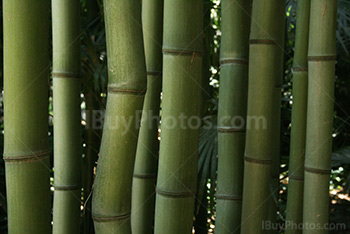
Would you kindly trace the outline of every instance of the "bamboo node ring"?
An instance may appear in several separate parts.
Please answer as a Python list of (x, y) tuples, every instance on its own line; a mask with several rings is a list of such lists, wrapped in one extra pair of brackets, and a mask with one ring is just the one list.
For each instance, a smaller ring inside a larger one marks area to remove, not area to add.
[(17, 163), (32, 162), (41, 160), (49, 157), (50, 153), (50, 151), (46, 151), (46, 152), (33, 153), (29, 155), (18, 156), (14, 156), (8, 157), (9, 156), (4, 156), (3, 159), (6, 163)]
[(249, 64), (249, 60), (245, 59), (238, 58), (236, 59), (221, 59), (220, 61), (220, 65), (231, 64), (242, 64), (247, 65)]
[(152, 179), (156, 178), (156, 174), (152, 173), (154, 174), (134, 174), (133, 176), (134, 178), (145, 179)]
[(238, 201), (242, 201), (242, 197), (241, 196), (225, 195), (217, 194), (216, 197), (217, 200), (223, 200)]
[(244, 155), (244, 160), (248, 162), (259, 164), (272, 164), (272, 160), (269, 160), (257, 159), (245, 156)]
[(52, 72), (52, 77), (55, 78), (72, 78), (79, 79), (81, 78), (80, 74), (76, 73), (60, 72)]
[(138, 90), (126, 89), (122, 89), (114, 87), (108, 87), (108, 92), (115, 93), (122, 93), (129, 94), (140, 95), (144, 95), (146, 92), (146, 90)]
[(147, 75), (150, 76), (156, 76), (157, 77), (162, 75), (162, 71), (147, 71)]
[(308, 71), (308, 67), (293, 67), (292, 70), (294, 72), (307, 72)]
[(326, 169), (322, 169), (314, 168), (307, 167), (305, 166), (304, 168), (305, 172), (313, 173), (315, 174), (319, 174), (330, 175), (331, 173), (331, 171)]
[(194, 193), (186, 192), (178, 192), (164, 191), (157, 188), (156, 189), (156, 193), (159, 195), (167, 197), (180, 198), (184, 198), (193, 197), (194, 195)]
[(131, 215), (131, 212), (129, 212), (127, 213), (115, 216), (104, 216), (92, 215), (92, 219), (96, 222), (109, 222), (118, 221), (122, 220), (129, 219)]

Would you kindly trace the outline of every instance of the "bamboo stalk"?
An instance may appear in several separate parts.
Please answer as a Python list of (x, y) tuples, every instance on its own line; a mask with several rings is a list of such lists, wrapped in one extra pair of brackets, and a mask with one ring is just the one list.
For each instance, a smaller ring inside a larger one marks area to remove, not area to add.
[[(307, 113), (306, 148), (304, 174), (305, 172), (303, 222), (305, 226), (303, 234), (324, 234), (329, 232), (325, 226), (328, 222), (329, 210), (329, 178), (331, 166), (332, 137), (333, 125), (334, 89), (336, 52), (335, 47), (336, 43), (337, 7), (337, 0), (311, 0), (310, 24), (309, 45), (308, 55), (309, 77)], [(322, 227), (319, 229), (315, 229), (310, 225), (316, 225)], [(317, 193), (317, 199), (314, 198)]]
[(17, 0), (3, 1), (4, 45), (4, 120), (5, 124), (4, 137), (4, 159), (5, 163), (8, 217), (8, 234), (24, 234), (51, 233), (51, 203), (50, 188), (49, 183), (50, 171), (48, 139), (48, 88), (49, 66), (49, 1), (45, 0), (33, 1)]
[[(196, 188), (198, 155), (198, 138), (200, 119), (200, 112), (202, 59), (201, 55), (202, 45), (203, 3), (199, 0), (164, 0), (164, 14), (163, 69), (164, 78), (163, 83), (162, 116), (160, 152), (157, 186), (155, 222), (155, 234), (170, 233), (190, 233), (193, 225), (194, 197)], [(198, 120), (197, 124), (188, 124), (190, 117), (194, 122)]]
[(160, 97), (162, 82), (162, 58), (163, 4), (163, 0), (143, 0), (142, 5), (142, 14), (143, 34), (145, 49), (147, 76), (148, 81), (144, 104), (136, 156), (133, 181), (132, 204), (132, 213), (131, 217), (132, 231), (134, 234), (153, 233), (155, 201), (155, 182), (157, 170), (157, 161), (159, 149), (158, 133), (160, 102)]
[(249, 31), (250, 33), (250, 21), (251, 1), (241, 0), (223, 0), (221, 4), (222, 8), (222, 22), (221, 59), (220, 58), (221, 67), (218, 119), (218, 167), (217, 190), (216, 196), (217, 200), (216, 217), (216, 225), (215, 232), (219, 234), (222, 233), (240, 233), (241, 212), (242, 204), (243, 178), (244, 150), (245, 146), (245, 125), (247, 105), (248, 81)]
[(274, 150), (274, 143), (276, 131), (276, 86), (280, 81), (282, 72), (283, 50), (283, 42), (284, 32), (283, 28), (284, 20), (284, 2), (279, 0), (253, 0), (252, 23), (250, 40), (248, 102), (247, 121), (244, 176), (241, 233), (267, 233), (263, 224), (268, 220), (268, 211), (270, 192), (270, 182), (272, 165)]
[[(272, 119), (273, 117), (273, 122), (272, 129), (273, 127), (272, 139), (273, 143), (272, 146), (272, 158), (271, 175), (270, 188), (269, 203), (268, 220), (273, 224), (277, 224), (277, 217), (279, 208), (278, 205), (280, 186), (279, 180), (280, 172), (280, 150), (281, 116), (281, 99), (282, 89), (284, 70), (284, 47), (285, 25), (285, 18), (283, 14), (283, 18), (279, 21), (273, 23), (274, 29), (280, 33), (275, 35), (278, 42), (279, 49), (275, 52), (275, 68), (272, 73), (275, 78), (275, 87), (273, 93), (274, 97)], [(278, 229), (274, 229), (269, 231), (269, 233), (278, 233)]]
[(292, 120), (290, 148), (289, 171), (288, 196), (286, 218), (286, 234), (301, 234), (303, 230), (294, 228), (292, 224), (296, 224), (298, 225), (302, 223), (303, 203), (304, 170), (306, 134), (307, 102), (308, 74), (308, 65), (307, 61), (310, 14), (310, 0), (299, 0), (297, 7), (296, 33), (293, 72), (293, 95)]
[(53, 39), (53, 95), (54, 129), (54, 189), (53, 224), (53, 233), (79, 233), (80, 224), (81, 164), (81, 157), (82, 153), (81, 144), (81, 127), (80, 92), (81, 88), (80, 77), (80, 40), (79, 36), (80, 28), (80, 0), (52, 0), (52, 7)]
[(105, 17), (107, 41), (108, 67), (109, 75), (107, 104), (100, 154), (94, 186), (92, 208), (95, 230), (97, 234), (108, 233), (131, 233), (130, 217), (131, 209), (131, 191), (134, 165), (138, 134), (138, 129), (137, 112), (142, 110), (146, 85), (146, 72), (142, 34), (141, 21), (141, 3), (137, 0), (126, 0), (122, 1), (106, 0), (104, 4)]

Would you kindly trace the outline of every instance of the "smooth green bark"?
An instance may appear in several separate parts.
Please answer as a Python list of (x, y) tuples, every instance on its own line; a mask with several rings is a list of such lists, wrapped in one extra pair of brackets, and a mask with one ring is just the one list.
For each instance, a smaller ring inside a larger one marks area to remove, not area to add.
[(80, 79), (80, 39), (79, 35), (80, 31), (80, 0), (52, 0), (53, 46), (53, 102), (54, 124), (54, 189), (53, 224), (53, 233), (78, 233), (80, 225), (81, 163), (82, 152), (81, 141), (81, 127), (80, 92), (81, 88)]
[(251, 1), (241, 0), (223, 0), (221, 4), (223, 9), (222, 16), (221, 59), (220, 57), (221, 68), (218, 116), (218, 165), (216, 218), (216, 226), (215, 230), (217, 234), (230, 233), (240, 233), (241, 212), (242, 204), (243, 180), (244, 153), (245, 143), (245, 126), (247, 106), (248, 80), (249, 33), (250, 31), (250, 21)]
[(250, 39), (249, 73), (247, 123), (244, 176), (244, 180), (241, 228), (241, 233), (269, 233), (273, 230), (266, 230), (263, 225), (268, 219), (270, 199), (273, 195), (270, 190), (272, 167), (275, 150), (275, 144), (277, 128), (276, 119), (278, 116), (276, 105), (280, 97), (276, 99), (276, 91), (280, 86), (282, 74), (283, 62), (283, 49), (285, 5), (284, 1), (276, 0), (254, 0), (252, 11), (252, 23)]
[[(164, 7), (163, 67), (163, 84), (162, 117), (160, 152), (156, 202), (155, 227), (155, 234), (170, 233), (191, 233), (193, 222), (194, 198), (196, 189), (198, 154), (198, 139), (200, 120), (200, 112), (202, 60), (201, 54), (203, 42), (202, 27), (203, 2), (199, 0), (164, 0)], [(193, 120), (193, 124), (189, 123), (191, 119)]]
[(293, 69), (293, 94), (291, 138), (290, 145), (289, 173), (288, 194), (286, 220), (286, 234), (298, 234), (302, 233), (302, 229), (295, 228), (294, 224), (298, 225), (302, 223), (303, 205), (304, 168), (305, 153), (306, 135), (307, 100), (308, 76), (308, 69), (307, 58), (309, 33), (310, 11), (310, 0), (299, 0), (297, 4), (297, 15), (295, 47)]
[(49, 180), (50, 172), (48, 137), (48, 88), (49, 66), (49, 1), (45, 0), (32, 1), (20, 0), (3, 1), (4, 45), (4, 118), (5, 125), (4, 134), (4, 155), (6, 174), (6, 181), (8, 216), (8, 234), (21, 234), (25, 233), (32, 234), (51, 233), (51, 200)]
[[(336, 46), (337, 4), (337, 0), (311, 0), (310, 26), (308, 58), (309, 74), (308, 100), (305, 162), (305, 168), (304, 201), (303, 222), (305, 226), (303, 232), (305, 234), (323, 234), (328, 233), (325, 225), (328, 223), (329, 209), (329, 178), (331, 166), (332, 139), (333, 123), (334, 91), (335, 69), (336, 52), (335, 47)], [(321, 229), (312, 228), (313, 225), (321, 226)], [(317, 193), (317, 199), (314, 198)]]
[(137, 116), (142, 109), (144, 100), (144, 94), (146, 90), (146, 71), (141, 23), (141, 2), (137, 0), (126, 0), (122, 1), (106, 0), (104, 6), (106, 29), (109, 79), (108, 84), (108, 92), (107, 105), (100, 153), (99, 157), (96, 177), (94, 182), (92, 208), (95, 230), (97, 234), (112, 233), (131, 233), (130, 217), (131, 209), (131, 190), (139, 126), (138, 125)]
[(132, 214), (131, 218), (132, 230), (133, 234), (140, 234), (153, 233), (155, 202), (155, 183), (157, 168), (157, 163), (159, 148), (158, 133), (160, 102), (160, 97), (162, 82), (162, 54), (163, 20), (163, 0), (143, 0), (142, 5), (142, 15), (143, 35), (145, 47), (145, 52), (148, 84), (144, 104), (136, 156), (134, 172), (132, 198)]

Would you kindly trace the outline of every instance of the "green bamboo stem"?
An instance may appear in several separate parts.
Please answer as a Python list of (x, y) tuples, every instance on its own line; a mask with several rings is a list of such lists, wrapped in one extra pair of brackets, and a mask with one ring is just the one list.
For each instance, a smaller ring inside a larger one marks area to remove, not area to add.
[(141, 20), (141, 3), (137, 0), (126, 0), (122, 1), (106, 0), (104, 6), (107, 41), (108, 65), (109, 76), (107, 105), (100, 154), (94, 186), (92, 208), (95, 230), (97, 234), (112, 233), (131, 233), (130, 217), (131, 209), (131, 193), (133, 173), (136, 150), (138, 135), (137, 116), (138, 112), (142, 110), (146, 88), (146, 70), (142, 35)]
[(45, 0), (33, 1), (17, 0), (3, 1), (4, 45), (4, 120), (5, 124), (4, 137), (4, 156), (6, 175), (7, 203), (8, 211), (8, 234), (24, 234), (51, 233), (51, 204), (50, 187), (49, 183), (50, 171), (48, 139), (48, 88), (49, 66), (49, 1)]
[[(273, 75), (275, 78), (275, 87), (273, 92), (274, 98), (272, 117), (273, 117), (273, 123), (272, 127), (273, 129), (272, 142), (273, 140), (272, 149), (272, 158), (271, 175), (270, 188), (269, 203), (268, 220), (273, 224), (277, 224), (277, 215), (279, 209), (278, 205), (280, 185), (279, 181), (280, 171), (280, 142), (281, 120), (281, 99), (282, 89), (284, 70), (284, 48), (285, 22), (284, 17), (279, 21), (274, 23), (274, 30), (277, 30), (279, 33), (276, 37), (279, 47), (275, 53), (275, 68), (273, 71)], [(269, 231), (269, 233), (278, 233), (278, 229), (274, 229)]]
[(269, 205), (271, 173), (274, 150), (274, 143), (277, 127), (275, 122), (277, 114), (276, 111), (276, 88), (280, 82), (282, 72), (283, 58), (283, 42), (284, 32), (283, 28), (285, 11), (284, 10), (285, 5), (283, 1), (277, 0), (253, 0), (252, 23), (250, 39), (249, 74), (247, 124), (244, 175), (241, 233), (267, 233), (262, 223), (268, 220), (268, 210)]
[(136, 156), (133, 181), (132, 198), (132, 212), (131, 219), (132, 231), (134, 234), (153, 233), (155, 202), (155, 182), (157, 170), (157, 161), (159, 149), (158, 132), (160, 104), (160, 96), (162, 85), (162, 54), (163, 20), (163, 0), (143, 0), (142, 5), (142, 16), (143, 34), (146, 60), (147, 76), (148, 81), (144, 104)]
[[(220, 60), (221, 66), (218, 118), (218, 167), (217, 190), (216, 197), (217, 201), (216, 216), (216, 233), (240, 233), (243, 183), (243, 173), (245, 138), (245, 125), (247, 105), (248, 81), (249, 31), (250, 33), (250, 21), (251, 1), (241, 0), (222, 0), (222, 25), (221, 56)], [(239, 120), (234, 122), (232, 120)]]
[(81, 87), (79, 74), (80, 70), (80, 40), (79, 36), (80, 28), (80, 0), (52, 0), (53, 46), (53, 103), (54, 125), (54, 189), (53, 222), (53, 233), (78, 233), (80, 226), (81, 161), (82, 150), (81, 149), (81, 129), (80, 91)]
[(162, 116), (160, 152), (157, 186), (155, 221), (155, 234), (170, 233), (190, 233), (193, 225), (194, 198), (196, 187), (198, 155), (198, 140), (199, 126), (188, 124), (189, 119), (199, 120), (200, 112), (202, 60), (201, 54), (203, 42), (202, 31), (203, 17), (203, 3), (199, 0), (164, 0), (164, 6), (163, 69), (164, 78), (163, 83)]
[[(305, 226), (303, 232), (305, 234), (324, 234), (329, 232), (324, 226), (328, 223), (329, 205), (329, 178), (331, 166), (332, 137), (333, 123), (334, 91), (335, 69), (336, 52), (335, 47), (336, 43), (337, 7), (337, 0), (311, 0), (310, 26), (308, 58), (309, 74), (307, 124), (306, 136), (305, 171), (303, 222)], [(321, 229), (311, 228), (313, 224), (321, 227)], [(314, 198), (317, 193), (317, 199)]]
[(293, 92), (292, 121), (290, 148), (289, 171), (288, 198), (287, 202), (286, 223), (286, 234), (301, 234), (302, 230), (293, 227), (293, 224), (298, 225), (302, 223), (303, 203), (304, 170), (306, 133), (307, 101), (308, 75), (308, 68), (307, 57), (309, 33), (310, 11), (310, 0), (299, 0), (297, 6), (296, 33), (294, 59), (293, 70)]

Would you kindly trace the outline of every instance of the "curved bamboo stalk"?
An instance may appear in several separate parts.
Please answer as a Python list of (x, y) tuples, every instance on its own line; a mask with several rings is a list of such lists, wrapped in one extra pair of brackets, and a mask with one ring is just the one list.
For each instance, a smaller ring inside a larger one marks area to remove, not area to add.
[(296, 33), (294, 58), (293, 71), (293, 96), (291, 137), (290, 146), (289, 173), (288, 194), (286, 218), (286, 234), (301, 234), (303, 230), (294, 228), (292, 224), (296, 224), (298, 225), (302, 223), (303, 203), (304, 170), (306, 135), (307, 101), (308, 75), (308, 68), (307, 57), (309, 33), (310, 11), (310, 0), (298, 0), (297, 10)]
[(249, 31), (250, 33), (250, 21), (251, 1), (241, 0), (223, 0), (221, 4), (222, 8), (222, 28), (221, 51), (221, 68), (218, 117), (218, 171), (217, 186), (216, 225), (215, 232), (219, 234), (222, 233), (240, 233), (243, 181), (243, 174), (245, 139), (245, 125), (247, 105), (248, 81)]
[(157, 168), (157, 158), (159, 150), (158, 132), (161, 88), (162, 84), (162, 65), (163, 9), (163, 0), (143, 0), (142, 5), (142, 15), (143, 35), (145, 47), (146, 64), (148, 81), (144, 104), (136, 156), (133, 181), (132, 204), (132, 214), (131, 218), (132, 230), (133, 234), (153, 233), (155, 201), (155, 183)]
[(48, 88), (49, 66), (49, 1), (45, 0), (31, 1), (17, 0), (3, 1), (4, 29), (4, 120), (5, 124), (4, 137), (4, 156), (6, 172), (6, 181), (8, 212), (8, 233), (13, 234), (24, 234), (51, 233), (51, 201), (49, 180), (50, 174), (48, 135)]
[(138, 134), (138, 129), (137, 112), (142, 110), (146, 85), (146, 71), (143, 44), (141, 22), (141, 3), (137, 0), (125, 0), (121, 1), (105, 0), (104, 4), (106, 28), (109, 78), (107, 105), (102, 140), (101, 149), (94, 186), (92, 208), (95, 230), (97, 234), (110, 233), (131, 233), (130, 217), (131, 209), (131, 191), (134, 165)]
[(52, 0), (52, 7), (53, 39), (53, 102), (54, 124), (54, 189), (53, 222), (53, 233), (79, 233), (80, 224), (81, 186), (81, 157), (82, 153), (81, 140), (81, 127), (80, 92), (81, 88), (80, 75), (80, 40), (79, 36), (80, 28), (80, 0)]
[(242, 212), (242, 222), (241, 233), (267, 233), (262, 223), (268, 221), (269, 199), (270, 195), (271, 165), (273, 161), (274, 147), (274, 143), (277, 127), (275, 122), (277, 114), (276, 111), (276, 88), (280, 82), (283, 62), (283, 42), (284, 32), (283, 28), (285, 12), (284, 10), (285, 6), (283, 1), (277, 0), (258, 0), (253, 1), (251, 34), (250, 36), (249, 77), (247, 123), (244, 176), (244, 182)]
[[(190, 233), (193, 225), (194, 198), (196, 189), (198, 154), (198, 138), (200, 119), (200, 112), (202, 59), (201, 55), (203, 42), (202, 27), (203, 2), (199, 0), (164, 0), (164, 14), (163, 69), (164, 78), (163, 83), (162, 118), (160, 152), (157, 186), (155, 224), (155, 234), (170, 233)], [(192, 119), (194, 123), (192, 127), (188, 122)]]
[[(309, 78), (308, 95), (308, 107), (306, 136), (305, 171), (303, 214), (303, 222), (305, 226), (303, 234), (324, 234), (329, 232), (324, 225), (328, 223), (329, 205), (329, 178), (331, 166), (332, 137), (333, 125), (334, 89), (336, 52), (335, 47), (336, 43), (337, 5), (337, 0), (311, 0), (309, 48), (308, 53)], [(308, 228), (306, 226), (311, 224), (320, 226), (322, 229)], [(317, 199), (314, 198), (317, 193)]]

